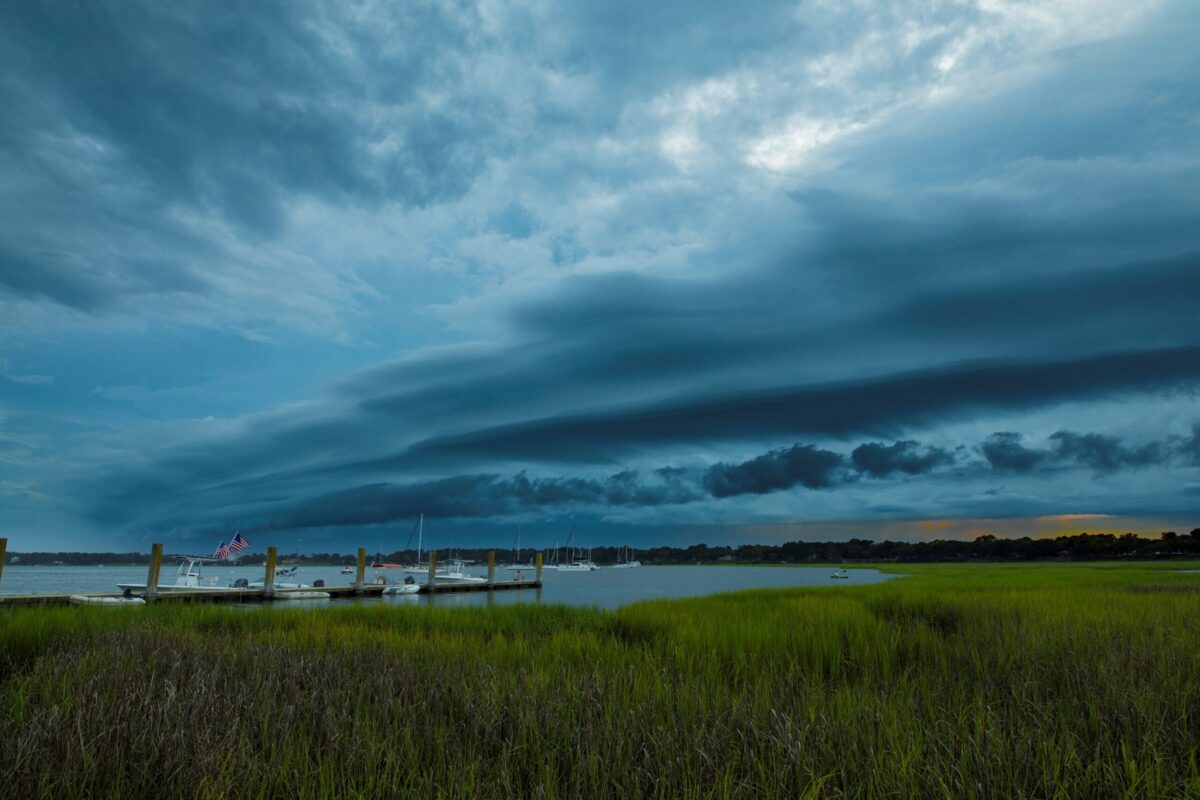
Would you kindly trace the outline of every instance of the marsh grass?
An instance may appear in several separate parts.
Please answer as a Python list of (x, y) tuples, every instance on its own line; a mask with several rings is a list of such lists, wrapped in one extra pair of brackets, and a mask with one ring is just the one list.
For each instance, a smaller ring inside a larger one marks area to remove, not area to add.
[(213, 607), (17, 609), (0, 612), (0, 758), (6, 769), (0, 788), (12, 797), (713, 797), (1200, 797), (1200, 594), (1200, 576), (1149, 564), (1056, 566), (905, 566), (906, 579), (868, 587), (754, 591), (691, 600), (647, 602), (613, 612), (545, 606), (446, 609), (366, 606), (256, 613)]

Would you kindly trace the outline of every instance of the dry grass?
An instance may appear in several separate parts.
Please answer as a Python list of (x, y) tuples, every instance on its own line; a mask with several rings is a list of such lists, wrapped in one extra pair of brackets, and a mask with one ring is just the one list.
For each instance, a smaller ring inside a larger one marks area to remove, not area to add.
[(1200, 714), (1200, 577), (1143, 565), (912, 567), (906, 580), (871, 587), (748, 592), (696, 600), (644, 603), (612, 613), (549, 606), (447, 609), (355, 607), (270, 612), (198, 607), (28, 609), (0, 612), (0, 756), (7, 769), (0, 791), (11, 797), (645, 797), (1179, 797), (1200, 795), (1197, 749)]

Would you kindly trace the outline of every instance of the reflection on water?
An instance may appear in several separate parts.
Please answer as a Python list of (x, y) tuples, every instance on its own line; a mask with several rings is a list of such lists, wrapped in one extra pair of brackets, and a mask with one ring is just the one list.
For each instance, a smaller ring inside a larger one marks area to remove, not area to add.
[[(342, 602), (455, 605), (517, 603), (542, 601), (574, 605), (613, 608), (646, 599), (698, 596), (743, 589), (804, 586), (840, 587), (880, 582), (891, 577), (872, 569), (848, 569), (848, 579), (831, 579), (832, 567), (682, 566), (647, 566), (634, 569), (606, 569), (584, 572), (545, 571), (543, 578), (544, 590), (527, 589), (490, 592), (467, 592), (432, 595), (400, 595)], [(116, 583), (145, 583), (147, 567), (91, 567), (6, 565), (0, 584), (0, 594), (63, 594), (83, 592), (116, 591)], [(328, 587), (352, 584), (352, 576), (342, 575), (339, 567), (301, 567), (298, 578), (307, 585), (322, 579)], [(228, 585), (237, 578), (262, 580), (262, 567), (217, 567), (205, 568), (205, 574), (216, 576), (218, 585)], [(163, 563), (163, 584), (174, 581), (174, 566)], [(478, 575), (486, 575), (486, 569), (477, 565), (472, 571)], [(278, 605), (292, 608), (303, 604), (299, 601)], [(509, 572), (497, 572), (497, 579), (508, 579)]]

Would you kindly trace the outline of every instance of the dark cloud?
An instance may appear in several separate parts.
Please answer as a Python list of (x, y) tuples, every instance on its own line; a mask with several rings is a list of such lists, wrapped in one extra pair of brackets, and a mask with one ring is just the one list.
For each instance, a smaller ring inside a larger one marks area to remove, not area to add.
[(926, 473), (939, 466), (954, 463), (953, 454), (941, 448), (933, 447), (921, 447), (917, 441), (906, 440), (887, 445), (880, 443), (867, 443), (855, 448), (851, 455), (853, 465), (860, 471), (873, 477), (886, 477), (898, 472), (910, 475), (916, 475)]
[(1112, 473), (1124, 468), (1134, 468), (1164, 463), (1169, 455), (1169, 449), (1159, 442), (1150, 442), (1135, 448), (1130, 448), (1123, 445), (1120, 438), (1097, 433), (1078, 434), (1066, 430), (1057, 432), (1050, 437), (1055, 449), (1055, 455), (1060, 459), (1072, 461), (1090, 468), (1099, 473)]
[(994, 469), (1021, 473), (1030, 472), (1045, 463), (1051, 456), (1050, 452), (1024, 447), (1020, 433), (1014, 432), (997, 432), (992, 434), (980, 449), (989, 463)]
[[(152, 181), (164, 198), (218, 207), (236, 223), (270, 232), (279, 226), (279, 203), (288, 190), (369, 200), (389, 198), (420, 205), (460, 193), (481, 164), (486, 136), (486, 104), (473, 108), (470, 116), (455, 112), (451, 103), (437, 110), (420, 105), (418, 86), (438, 83), (456, 92), (453, 61), (469, 33), (472, 17), (420, 3), (387, 17), (388, 32), (372, 29), (372, 18), (329, 13), (319, 27), (291, 4), (268, 2), (222, 11), (203, 4), (101, 3), (86, 7), (17, 2), (5, 5), (4, 24), (8, 68), (25, 80), (8, 88), (29, 93), (14, 99), (27, 124), (68, 126), (115, 147), (136, 178)], [(389, 129), (370, 123), (358, 112), (375, 102), (400, 112)], [(383, 47), (383, 35), (405, 42), (396, 51)], [(387, 131), (394, 135), (391, 148), (374, 149)], [(55, 118), (29, 118), (43, 108), (53, 108)], [(338, 47), (339, 36), (355, 41), (357, 48)], [(24, 132), (32, 146), (34, 130)]]
[(707, 470), (703, 478), (703, 486), (715, 497), (722, 498), (745, 494), (763, 494), (800, 485), (813, 489), (827, 488), (833, 485), (845, 459), (842, 455), (810, 445), (795, 445), (789, 448), (774, 450), (739, 464), (718, 463)]
[[(257, 526), (278, 529), (379, 524), (422, 514), (430, 517), (455, 518), (484, 518), (530, 511), (543, 511), (572, 506), (637, 507), (689, 503), (703, 497), (696, 488), (671, 471), (660, 471), (655, 482), (644, 482), (635, 472), (623, 471), (605, 479), (565, 478), (530, 478), (523, 474), (508, 478), (488, 474), (466, 475), (405, 485), (381, 484), (364, 485), (314, 498), (272, 518), (270, 524)], [(251, 522), (246, 524), (247, 530), (256, 526)]]
[(1178, 451), (1184, 458), (1186, 462), (1194, 466), (1200, 467), (1200, 422), (1192, 426), (1192, 435), (1178, 444)]
[[(50, 5), (18, 0), (0, 6), (0, 102), (5, 110), (5, 131), (0, 140), (0, 169), (7, 177), (0, 191), (0, 294), (26, 301), (45, 301), (90, 314), (133, 306), (129, 300), (143, 293), (209, 295), (245, 281), (244, 263), (279, 268), (261, 247), (286, 232), (289, 210), (308, 200), (341, 208), (424, 207), (461, 198), (483, 170), (503, 126), (496, 125), (497, 104), (473, 82), (464, 64), (479, 19), (472, 10), (431, 3), (352, 11), (336, 4), (267, 2), (226, 10), (187, 0), (169, 6), (145, 2)], [(197, 278), (212, 271), (218, 280)]]
[(1192, 383), (1200, 379), (1200, 346), (1114, 354), (1070, 361), (961, 365), (845, 383), (733, 392), (701, 398), (684, 399), (625, 410), (550, 418), (483, 429), (472, 433), (426, 439), (390, 464), (418, 458), (496, 458), (562, 460), (601, 460), (640, 448), (678, 442), (715, 441), (803, 433), (837, 436), (892, 431), (908, 425), (940, 421), (983, 410), (1020, 410), (1077, 398), (1103, 396)]
[(1171, 449), (1166, 443), (1154, 441), (1135, 447), (1125, 446), (1119, 437), (1097, 433), (1079, 433), (1063, 430), (1050, 435), (1051, 449), (1037, 449), (1025, 447), (1019, 434), (1012, 432), (993, 433), (980, 449), (991, 466), (996, 470), (1023, 473), (1044, 467), (1074, 464), (1087, 467), (1098, 473), (1107, 474), (1130, 468), (1137, 468), (1167, 463), (1171, 456)]
[[(627, 469), (602, 478), (566, 475), (530, 478), (524, 471), (507, 478), (493, 473), (467, 474), (410, 483), (377, 482), (319, 494), (298, 500), (285, 497), (263, 498), (267, 508), (239, 510), (237, 502), (212, 509), (222, 527), (282, 529), (374, 525), (423, 514), (433, 518), (462, 519), (500, 518), (523, 513), (552, 514), (568, 510), (602, 514), (611, 509), (674, 506), (746, 495), (762, 495), (794, 489), (829, 490), (867, 476), (876, 479), (870, 486), (905, 476), (938, 475), (938, 468), (956, 464), (955, 452), (909, 439), (894, 442), (866, 442), (853, 449), (850, 456), (805, 443), (775, 449), (738, 463), (719, 462), (701, 470), (694, 467), (662, 467), (643, 474)], [(1160, 441), (1127, 448), (1117, 436), (1061, 431), (1050, 437), (1052, 449), (1026, 448), (1019, 433), (997, 431), (979, 446), (992, 471), (1025, 474), (1041, 468), (1081, 465), (1102, 474), (1169, 463), (1173, 449)], [(132, 494), (111, 499), (122, 507), (139, 494), (157, 490), (146, 484)], [(1191, 458), (1192, 442), (1176, 440), (1175, 451)], [(167, 528), (184, 524), (170, 516), (162, 521)], [(992, 487), (981, 494), (996, 498), (1000, 491)], [(245, 487), (238, 487), (233, 496), (244, 494)]]

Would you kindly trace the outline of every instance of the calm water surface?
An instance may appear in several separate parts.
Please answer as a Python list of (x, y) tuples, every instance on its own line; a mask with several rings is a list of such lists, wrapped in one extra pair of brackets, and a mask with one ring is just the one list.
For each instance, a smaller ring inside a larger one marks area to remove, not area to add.
[[(832, 567), (681, 566), (646, 566), (630, 569), (603, 568), (588, 572), (544, 572), (541, 595), (534, 589), (490, 593), (492, 603), (546, 602), (613, 608), (646, 599), (700, 596), (743, 589), (806, 586), (840, 586), (876, 583), (895, 577), (872, 569), (848, 569), (849, 579), (831, 580)], [(30, 566), (6, 565), (0, 583), (0, 594), (60, 594), (117, 590), (117, 582), (145, 583), (147, 570), (146, 566), (122, 567)], [(489, 603), (487, 591), (453, 594), (396, 596), (360, 601), (374, 603), (462, 605)], [(322, 579), (328, 586), (349, 585), (353, 576), (341, 575), (339, 567), (301, 567), (298, 578), (307, 585)], [(235, 579), (262, 580), (263, 567), (218, 567), (205, 568), (205, 575), (217, 576), (217, 585), (228, 585)], [(163, 584), (173, 583), (177, 565), (164, 562), (160, 578)], [(497, 569), (497, 580), (511, 579), (513, 573)], [(470, 571), (477, 575), (486, 575), (486, 568), (477, 565)], [(300, 602), (273, 605), (297, 606)], [(523, 576), (531, 579), (532, 571)]]

